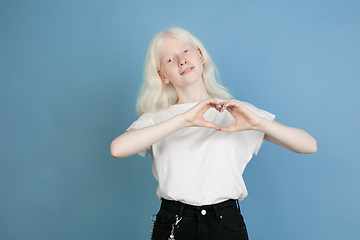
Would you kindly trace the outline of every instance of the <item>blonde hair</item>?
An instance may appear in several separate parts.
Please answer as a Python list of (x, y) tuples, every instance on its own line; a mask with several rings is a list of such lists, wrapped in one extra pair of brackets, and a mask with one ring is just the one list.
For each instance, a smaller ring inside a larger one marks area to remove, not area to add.
[(217, 69), (206, 50), (200, 41), (186, 30), (179, 28), (171, 28), (167, 30), (156, 34), (150, 43), (146, 57), (144, 75), (144, 79), (137, 102), (137, 111), (139, 116), (148, 111), (155, 111), (166, 108), (176, 103), (178, 99), (177, 93), (172, 83), (165, 84), (161, 79), (158, 72), (160, 69), (160, 62), (159, 55), (161, 46), (166, 36), (172, 36), (193, 47), (200, 50), (204, 59), (203, 72), (202, 76), (205, 88), (209, 95), (214, 98), (218, 98), (226, 100), (233, 98), (228, 92), (226, 88), (219, 83), (219, 74)]

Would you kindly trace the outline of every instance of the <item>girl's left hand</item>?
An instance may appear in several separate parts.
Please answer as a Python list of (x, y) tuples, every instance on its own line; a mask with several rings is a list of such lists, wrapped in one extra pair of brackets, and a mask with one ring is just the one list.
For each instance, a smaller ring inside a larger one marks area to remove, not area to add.
[(235, 119), (235, 123), (233, 126), (229, 127), (222, 127), (221, 126), (220, 131), (228, 132), (232, 132), (248, 130), (255, 130), (256, 126), (260, 123), (260, 117), (242, 105), (236, 101), (232, 100), (231, 100), (220, 103), (222, 104), (221, 112), (222, 112), (226, 109), (234, 118)]
[(230, 132), (249, 130), (256, 130), (265, 133), (264, 139), (287, 149), (294, 152), (299, 153), (313, 153), (317, 151), (317, 144), (315, 139), (309, 134), (303, 130), (296, 128), (289, 127), (274, 121), (270, 121), (265, 118), (261, 118), (256, 114), (249, 110), (238, 102), (233, 100), (232, 100), (221, 103), (220, 112), (222, 112), (226, 109), (235, 119), (235, 124), (230, 127), (221, 127), (219, 131)]

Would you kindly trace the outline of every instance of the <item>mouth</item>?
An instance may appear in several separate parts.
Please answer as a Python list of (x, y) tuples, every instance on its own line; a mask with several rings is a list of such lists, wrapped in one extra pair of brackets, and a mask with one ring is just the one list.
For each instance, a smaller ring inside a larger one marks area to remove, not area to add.
[(182, 72), (179, 74), (181, 75), (185, 74), (191, 71), (194, 67), (190, 67), (186, 69)]

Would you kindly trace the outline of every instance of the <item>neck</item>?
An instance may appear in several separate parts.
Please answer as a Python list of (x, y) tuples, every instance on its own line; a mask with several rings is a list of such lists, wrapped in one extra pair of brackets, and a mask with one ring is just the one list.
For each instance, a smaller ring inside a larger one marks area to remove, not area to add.
[(209, 94), (208, 94), (202, 81), (200, 81), (200, 83), (189, 85), (191, 86), (186, 86), (186, 88), (180, 88), (182, 89), (176, 88), (176, 89), (179, 99), (176, 104), (181, 104), (190, 103), (199, 102), (208, 98), (210, 98)]

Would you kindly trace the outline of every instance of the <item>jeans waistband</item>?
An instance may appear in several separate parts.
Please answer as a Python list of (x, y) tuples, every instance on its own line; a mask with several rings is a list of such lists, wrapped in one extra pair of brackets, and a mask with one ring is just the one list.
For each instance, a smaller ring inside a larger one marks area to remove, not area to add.
[(241, 211), (237, 200), (232, 199), (219, 203), (210, 205), (196, 206), (187, 204), (177, 201), (162, 199), (161, 209), (172, 215), (178, 215), (179, 217), (183, 217), (195, 219), (205, 218), (216, 218), (214, 219), (222, 218), (222, 216), (232, 213), (235, 211)]

